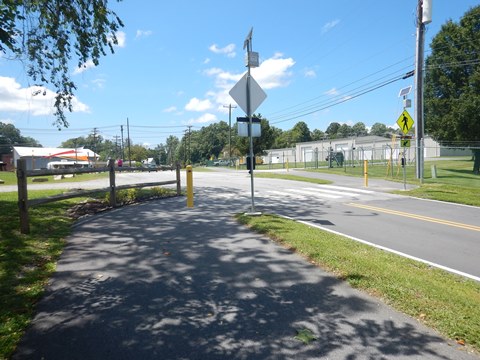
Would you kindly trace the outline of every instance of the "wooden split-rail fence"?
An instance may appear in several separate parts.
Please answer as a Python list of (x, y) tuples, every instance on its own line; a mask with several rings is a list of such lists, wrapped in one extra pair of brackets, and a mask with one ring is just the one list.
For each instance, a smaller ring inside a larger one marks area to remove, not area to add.
[[(111, 207), (116, 207), (116, 191), (132, 188), (139, 188), (157, 186), (172, 184), (176, 184), (176, 189), (177, 195), (181, 195), (180, 168), (179, 163), (170, 170), (176, 170), (176, 179), (167, 181), (143, 183), (138, 183), (126, 185), (116, 186), (115, 181), (115, 173), (129, 171), (152, 171), (152, 168), (124, 167), (115, 167), (113, 159), (109, 161), (107, 167), (94, 168), (45, 169), (27, 170), (26, 159), (18, 159), (17, 165), (18, 203), (20, 218), (20, 230), (22, 234), (27, 234), (30, 232), (29, 219), (29, 208), (33, 206), (66, 199), (85, 196), (96, 193), (109, 192), (109, 202)], [(54, 175), (62, 175), (106, 172), (109, 172), (109, 188), (100, 188), (88, 190), (82, 190), (51, 196), (28, 200), (27, 178), (34, 177)]]

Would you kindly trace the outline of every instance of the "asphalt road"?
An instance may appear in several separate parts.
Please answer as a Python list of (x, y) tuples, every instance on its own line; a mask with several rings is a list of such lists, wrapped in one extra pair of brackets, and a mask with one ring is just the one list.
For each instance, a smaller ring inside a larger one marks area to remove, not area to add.
[[(70, 237), (45, 296), (38, 306), (38, 312), (12, 359), (322, 359), (479, 359), (453, 343), (449, 343), (416, 321), (393, 310), (376, 299), (353, 289), (291, 252), (238, 224), (232, 217), (235, 212), (249, 210), (248, 189), (234, 191), (247, 178), (243, 176), (235, 178), (219, 173), (210, 177), (210, 186), (199, 186), (196, 191), (194, 209), (186, 209), (185, 198), (176, 198), (130, 206), (85, 219), (78, 223)], [(298, 332), (309, 332), (316, 339), (307, 344), (295, 338)], [(216, 175), (219, 180), (228, 178), (230, 186), (222, 190), (214, 185)]]
[[(364, 188), (363, 179), (291, 170), (290, 174), (312, 177), (318, 177), (334, 181), (333, 185), (319, 185), (273, 179), (255, 178), (255, 210), (274, 213), (310, 223), (327, 230), (341, 233), (424, 261), (471, 278), (480, 282), (480, 266), (478, 260), (480, 256), (480, 208), (455, 204), (420, 199), (387, 193), (392, 190), (403, 190), (404, 184), (375, 179), (370, 179), (368, 188)], [(197, 190), (207, 189), (220, 199), (229, 198), (233, 205), (242, 200), (244, 204), (251, 203), (250, 183), (248, 174), (241, 175), (219, 172), (215, 174), (201, 173), (195, 174)]]

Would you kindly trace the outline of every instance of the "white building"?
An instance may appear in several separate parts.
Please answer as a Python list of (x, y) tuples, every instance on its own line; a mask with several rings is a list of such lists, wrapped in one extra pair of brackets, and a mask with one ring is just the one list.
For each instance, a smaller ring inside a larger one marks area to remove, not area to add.
[(68, 162), (77, 164), (81, 166), (93, 166), (100, 156), (91, 150), (83, 148), (54, 148), (32, 147), (13, 147), (13, 163), (16, 168), (17, 159), (26, 159), (27, 170), (47, 168), (49, 163)]
[[(404, 147), (402, 146), (400, 137), (387, 138), (378, 136), (364, 136), (362, 137), (354, 137), (335, 139), (327, 139), (316, 141), (297, 143), (295, 147), (280, 149), (273, 149), (267, 150), (263, 160), (265, 164), (288, 163), (292, 164), (299, 162), (325, 161), (331, 152), (336, 153), (342, 153), (345, 161), (350, 162), (362, 162), (365, 160), (371, 161), (396, 160), (401, 157), (404, 150), (407, 161), (413, 161), (415, 157), (415, 143), (414, 139), (410, 139), (410, 146)], [(452, 150), (441, 146), (430, 137), (425, 137), (424, 142), (424, 157), (428, 158), (444, 156), (463, 155), (469, 155), (469, 151)]]

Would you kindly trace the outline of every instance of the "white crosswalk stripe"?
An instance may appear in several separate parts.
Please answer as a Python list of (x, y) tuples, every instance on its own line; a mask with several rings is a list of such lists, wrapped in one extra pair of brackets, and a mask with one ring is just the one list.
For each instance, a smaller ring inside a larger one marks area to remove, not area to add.
[(290, 189), (289, 189), (287, 191), (298, 193), (305, 195), (313, 196), (318, 197), (324, 197), (333, 199), (337, 199), (343, 197), (332, 193), (327, 192), (329, 191), (320, 190), (320, 192), (316, 191), (315, 189), (311, 190)]
[(269, 195), (267, 196), (286, 198), (284, 197), (294, 198), (301, 200), (306, 200), (315, 198), (322, 199), (330, 199), (355, 198), (364, 197), (375, 192), (368, 190), (326, 185), (319, 185), (315, 187), (309, 187), (302, 189), (297, 189), (287, 188), (282, 191), (278, 190), (269, 190), (265, 192)]

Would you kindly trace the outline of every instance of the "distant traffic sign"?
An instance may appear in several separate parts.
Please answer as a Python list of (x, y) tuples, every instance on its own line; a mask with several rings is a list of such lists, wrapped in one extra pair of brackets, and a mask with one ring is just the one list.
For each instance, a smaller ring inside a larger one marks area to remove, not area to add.
[(404, 134), (407, 134), (412, 127), (414, 123), (413, 119), (407, 111), (405, 109), (399, 117), (396, 123)]

